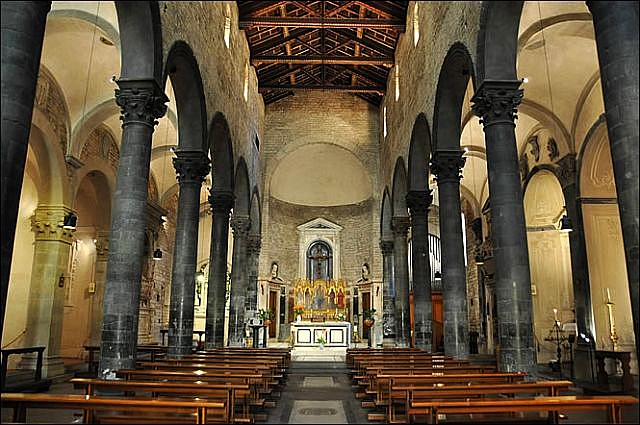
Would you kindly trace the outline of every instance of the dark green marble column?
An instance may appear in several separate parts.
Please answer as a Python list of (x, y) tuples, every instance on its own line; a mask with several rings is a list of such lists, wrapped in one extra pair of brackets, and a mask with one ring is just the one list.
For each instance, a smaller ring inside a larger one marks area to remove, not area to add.
[(639, 237), (639, 106), (639, 54), (638, 49), (639, 39), (638, 2), (614, 1), (588, 1), (587, 5), (593, 17), (606, 118), (624, 245), (635, 335), (636, 353), (640, 352), (640, 305), (639, 290), (640, 268)]
[(515, 134), (516, 107), (520, 104), (524, 93), (519, 87), (522, 81), (506, 81), (484, 80), (472, 99), (475, 114), (481, 117), (485, 138), (491, 207), (492, 229), (491, 235), (496, 268), (495, 275), (495, 291), (497, 314), (497, 332), (499, 344), (498, 368), (504, 372), (519, 371), (531, 373), (536, 371), (536, 358), (534, 343), (530, 273), (522, 191), (521, 185)]
[(212, 191), (209, 197), (209, 201), (212, 209), (212, 221), (209, 278), (209, 282), (207, 294), (207, 302), (205, 332), (205, 348), (224, 347), (224, 328), (226, 295), (227, 273), (228, 238), (230, 213), (234, 200), (234, 194), (229, 191)]
[(1, 114), (2, 118), (0, 166), (1, 180), (1, 200), (2, 210), (0, 286), (1, 293), (0, 306), (0, 337), (4, 329), (4, 320), (18, 213), (31, 126), (31, 122), (45, 28), (46, 18), (51, 6), (51, 1), (5, 1), (0, 3), (1, 11), (1, 61), (2, 65), (1, 80)]
[(395, 291), (394, 270), (393, 240), (380, 240), (380, 246), (383, 263), (383, 346), (387, 347), (391, 347), (395, 346), (395, 299), (396, 295)]
[(251, 225), (251, 221), (249, 216), (238, 215), (234, 214), (231, 219), (231, 227), (234, 235), (233, 246), (231, 278), (231, 294), (229, 318), (228, 346), (246, 346), (246, 324), (247, 319), (245, 310), (248, 296), (248, 282), (249, 278), (247, 268), (247, 238)]
[(464, 249), (462, 227), (460, 197), (460, 185), (461, 171), (465, 162), (461, 151), (436, 151), (431, 162), (431, 171), (435, 175), (438, 185), (440, 233), (441, 237), (441, 244), (444, 326), (444, 348), (445, 354), (459, 358), (467, 358), (469, 353), (469, 339), (466, 281), (466, 269), (464, 261)]
[(113, 198), (112, 217), (107, 269), (107, 278), (104, 299), (104, 311), (99, 373), (107, 374), (113, 370), (136, 367), (136, 352), (141, 278), (142, 274), (145, 238), (147, 194), (153, 132), (158, 119), (166, 113), (168, 99), (155, 80), (117, 80), (119, 87), (116, 91), (116, 103), (120, 106), (123, 131), (116, 187)]
[(392, 217), (392, 227), (394, 238), (394, 279), (396, 292), (395, 305), (395, 311), (396, 333), (395, 342), (398, 347), (410, 347), (411, 343), (411, 329), (410, 316), (409, 293), (408, 258), (408, 252), (407, 235), (409, 227), (409, 217), (401, 216)]
[(195, 287), (195, 278), (197, 258), (200, 200), (201, 185), (210, 170), (209, 160), (206, 154), (201, 151), (179, 150), (175, 152), (176, 156), (173, 162), (180, 188), (177, 213), (170, 302), (167, 354), (175, 356), (187, 354), (192, 351), (193, 339)]
[(431, 272), (429, 260), (428, 229), (427, 219), (429, 207), (434, 199), (429, 191), (414, 191), (407, 193), (406, 201), (410, 211), (410, 216), (412, 243), (412, 260), (414, 307), (414, 333), (415, 347), (430, 351), (432, 350), (432, 310), (431, 287)]

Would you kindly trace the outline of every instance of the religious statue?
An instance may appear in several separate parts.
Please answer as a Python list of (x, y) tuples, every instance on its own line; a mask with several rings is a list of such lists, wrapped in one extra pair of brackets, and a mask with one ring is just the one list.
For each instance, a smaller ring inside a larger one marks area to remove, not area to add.
[(325, 308), (325, 290), (324, 286), (322, 284), (318, 285), (318, 286), (316, 290), (314, 304), (314, 308), (319, 310)]
[(361, 278), (357, 280), (357, 283), (362, 283), (367, 282), (369, 281), (370, 271), (369, 266), (367, 262), (366, 262), (362, 264), (361, 273)]
[(336, 296), (337, 300), (337, 307), (341, 309), (345, 307), (344, 298), (344, 294), (342, 288), (339, 288), (338, 292)]
[(335, 309), (336, 307), (335, 298), (336, 296), (334, 288), (331, 288), (329, 294), (328, 299), (329, 297), (329, 308), (331, 309)]
[(281, 282), (284, 280), (283, 279), (279, 277), (279, 267), (278, 263), (274, 261), (271, 265), (271, 279), (269, 279), (273, 282)]

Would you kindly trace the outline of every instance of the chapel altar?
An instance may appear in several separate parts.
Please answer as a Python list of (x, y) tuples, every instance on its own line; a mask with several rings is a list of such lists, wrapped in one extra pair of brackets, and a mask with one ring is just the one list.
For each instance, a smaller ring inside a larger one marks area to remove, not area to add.
[(322, 345), (329, 347), (349, 347), (351, 343), (351, 323), (347, 322), (339, 322), (335, 321), (327, 322), (318, 322), (300, 321), (291, 324), (293, 343), (295, 347), (314, 346), (320, 346), (322, 337)]

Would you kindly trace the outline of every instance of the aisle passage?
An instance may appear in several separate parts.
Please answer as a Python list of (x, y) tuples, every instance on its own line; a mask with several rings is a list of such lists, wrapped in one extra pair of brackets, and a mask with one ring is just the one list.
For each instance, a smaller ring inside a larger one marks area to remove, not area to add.
[(293, 358), (287, 382), (277, 402), (277, 407), (270, 410), (266, 424), (345, 424), (368, 423), (367, 412), (360, 406), (360, 401), (355, 398), (344, 361), (301, 361)]

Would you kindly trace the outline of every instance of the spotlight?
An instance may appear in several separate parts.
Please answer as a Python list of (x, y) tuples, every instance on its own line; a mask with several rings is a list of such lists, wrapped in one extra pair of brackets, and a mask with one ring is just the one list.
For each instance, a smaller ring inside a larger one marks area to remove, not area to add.
[(162, 251), (158, 248), (157, 247), (153, 253), (153, 260), (161, 260), (163, 255)]

